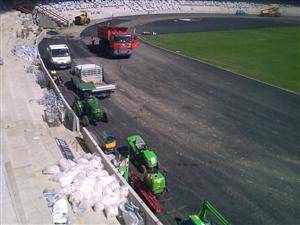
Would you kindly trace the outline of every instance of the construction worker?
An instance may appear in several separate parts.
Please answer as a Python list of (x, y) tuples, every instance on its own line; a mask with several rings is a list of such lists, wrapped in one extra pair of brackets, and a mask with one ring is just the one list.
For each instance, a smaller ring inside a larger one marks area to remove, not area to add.
[(95, 37), (93, 36), (92, 35), (91, 40), (92, 46), (96, 45), (95, 44)]

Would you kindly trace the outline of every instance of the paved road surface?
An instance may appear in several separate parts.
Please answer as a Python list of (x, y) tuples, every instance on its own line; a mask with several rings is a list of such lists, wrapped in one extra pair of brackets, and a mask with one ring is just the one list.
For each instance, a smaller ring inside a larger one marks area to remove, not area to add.
[[(159, 160), (169, 171), (168, 180), (169, 194), (161, 200), (166, 211), (159, 217), (164, 224), (174, 224), (176, 217), (182, 218), (186, 215), (197, 211), (203, 200), (209, 200), (234, 224), (252, 225), (257, 224), (299, 224), (299, 172), (300, 120), (299, 115), (300, 97), (296, 95), (247, 79), (202, 63), (171, 54), (142, 43), (129, 60), (123, 59), (110, 60), (95, 54), (80, 40), (58, 38), (42, 42), (40, 48), (43, 49), (49, 42), (60, 43), (64, 41), (69, 45), (75, 62), (103, 63), (109, 80), (117, 82), (119, 90), (109, 99), (101, 100), (102, 104), (108, 115), (109, 122), (89, 126), (95, 137), (99, 137), (102, 131), (105, 130), (117, 136), (121, 146), (126, 145), (125, 140), (129, 135), (140, 134), (158, 154)], [(63, 90), (68, 101), (72, 103), (74, 95), (67, 82)], [(67, 71), (60, 71), (66, 82), (70, 77)], [(133, 23), (139, 23), (138, 18)], [(202, 21), (210, 22), (207, 18)]]

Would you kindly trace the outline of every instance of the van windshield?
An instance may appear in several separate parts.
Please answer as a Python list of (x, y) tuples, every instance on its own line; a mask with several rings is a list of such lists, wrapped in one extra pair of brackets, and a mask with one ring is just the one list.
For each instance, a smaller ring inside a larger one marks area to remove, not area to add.
[(53, 49), (52, 52), (52, 57), (66, 57), (70, 56), (69, 54), (69, 50), (67, 49)]
[(131, 35), (114, 35), (114, 40), (115, 42), (126, 43), (130, 43), (132, 40)]

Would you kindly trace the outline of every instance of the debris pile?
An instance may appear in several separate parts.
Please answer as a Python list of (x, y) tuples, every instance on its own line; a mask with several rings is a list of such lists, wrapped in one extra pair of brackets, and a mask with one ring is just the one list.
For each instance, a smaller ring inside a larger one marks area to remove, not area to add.
[(52, 113), (60, 112), (64, 112), (65, 108), (63, 103), (59, 96), (57, 96), (53, 89), (49, 89), (44, 95), (43, 98), (39, 99), (38, 102), (40, 104), (46, 106), (46, 111)]
[(71, 217), (68, 216), (68, 204), (63, 194), (62, 194), (58, 192), (54, 189), (46, 189), (43, 191), (43, 195), (47, 202), (48, 207), (50, 208), (54, 224), (64, 224), (68, 223), (70, 224), (72, 220)]
[(46, 106), (46, 108), (44, 111), (44, 118), (50, 127), (55, 127), (60, 125), (62, 121), (62, 116), (64, 112), (65, 108), (63, 103), (59, 96), (57, 96), (53, 89), (49, 89), (44, 95), (43, 98), (39, 99), (38, 102), (40, 104)]
[[(104, 211), (108, 219), (119, 215), (119, 208), (121, 205), (124, 210), (124, 205), (127, 201), (129, 190), (125, 185), (121, 186), (115, 175), (111, 175), (105, 170), (100, 157), (96, 155), (88, 153), (83, 155), (75, 160), (75, 161), (64, 159), (59, 160), (56, 164), (48, 166), (43, 170), (43, 174), (53, 174), (51, 180), (60, 184), (61, 189), (56, 192), (55, 201), (51, 201), (51, 205), (55, 205), (62, 195), (67, 199), (71, 206), (74, 213), (81, 213), (90, 208), (91, 208), (97, 213)], [(60, 217), (62, 214), (60, 211)]]
[(36, 46), (34, 45), (25, 45), (21, 46), (16, 46), (12, 49), (12, 53), (15, 55), (28, 61), (34, 62), (35, 61), (38, 59), (38, 51)]

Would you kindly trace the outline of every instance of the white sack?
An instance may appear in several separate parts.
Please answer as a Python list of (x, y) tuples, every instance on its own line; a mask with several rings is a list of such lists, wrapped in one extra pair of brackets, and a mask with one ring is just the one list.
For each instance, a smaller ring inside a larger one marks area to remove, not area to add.
[(104, 205), (99, 202), (96, 202), (93, 207), (93, 210), (96, 212), (94, 213), (98, 213), (97, 214), (102, 212), (104, 209)]
[(118, 206), (116, 205), (109, 205), (111, 206), (106, 206), (104, 209), (104, 211), (106, 215), (107, 218), (112, 218), (118, 216)]
[(58, 166), (54, 164), (55, 165), (50, 165), (45, 168), (42, 172), (44, 174), (55, 174), (61, 172), (59, 167)]

